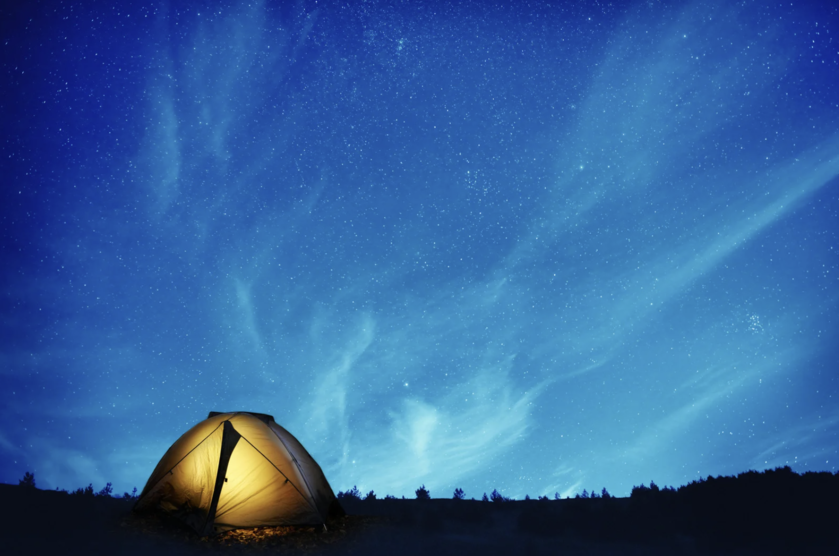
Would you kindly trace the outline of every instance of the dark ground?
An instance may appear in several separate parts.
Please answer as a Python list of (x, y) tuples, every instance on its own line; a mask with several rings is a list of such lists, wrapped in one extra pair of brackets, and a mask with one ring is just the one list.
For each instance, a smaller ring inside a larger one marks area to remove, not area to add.
[[(342, 500), (348, 515), (329, 524), (327, 531), (313, 527), (283, 527), (233, 531), (204, 539), (170, 519), (155, 515), (136, 515), (131, 510), (134, 502), (108, 497), (73, 495), (0, 484), (0, 553), (11, 555), (85, 554), (167, 555), (218, 554), (393, 554), (397, 555), (536, 554), (636, 555), (661, 554), (839, 554), (839, 527), (835, 499), (826, 500), (824, 508), (812, 512), (792, 507), (788, 516), (778, 515), (777, 509), (767, 508), (775, 520), (756, 522), (754, 510), (750, 518), (748, 508), (730, 504), (701, 519), (679, 508), (631, 498), (579, 500), (486, 502), (445, 500)], [(810, 514), (820, 517), (813, 523)]]

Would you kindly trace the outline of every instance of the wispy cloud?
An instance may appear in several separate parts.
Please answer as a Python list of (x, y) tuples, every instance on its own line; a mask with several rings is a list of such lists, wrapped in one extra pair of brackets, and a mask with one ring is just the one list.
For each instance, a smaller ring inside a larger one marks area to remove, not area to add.
[(14, 444), (2, 433), (0, 433), (0, 447), (8, 454), (15, 454), (21, 451), (19, 447)]
[(802, 354), (795, 350), (787, 350), (785, 362), (776, 357), (771, 360), (762, 360), (756, 363), (748, 357), (728, 357), (725, 364), (718, 364), (698, 370), (693, 377), (679, 388), (674, 389), (673, 397), (688, 400), (670, 411), (662, 418), (652, 423), (643, 430), (637, 440), (619, 449), (614, 456), (615, 460), (621, 460), (633, 462), (643, 462), (659, 456), (668, 446), (672, 446), (677, 436), (682, 435), (695, 438), (699, 431), (690, 431), (700, 417), (707, 414), (711, 408), (718, 406), (745, 387), (757, 387), (762, 376), (773, 376), (774, 368), (792, 365)]
[(179, 132), (178, 114), (176, 113), (173, 90), (175, 86), (171, 67), (164, 67), (154, 78), (149, 90), (148, 107), (152, 122), (143, 143), (140, 153), (141, 166), (137, 170), (142, 173), (153, 195), (154, 203), (152, 208), (155, 219), (162, 218), (179, 198), (182, 159)]
[(95, 484), (99, 488), (104, 487), (106, 482), (113, 479), (104, 477), (101, 471), (100, 462), (80, 449), (75, 449), (64, 446), (58, 446), (51, 440), (36, 438), (31, 440), (31, 447), (29, 451), (34, 454), (38, 453), (39, 465), (35, 471), (37, 482), (38, 476), (42, 477), (42, 485), (46, 487), (58, 487), (70, 490), (91, 484)]
[[(345, 465), (348, 457), (351, 432), (349, 424), (350, 408), (348, 401), (348, 392), (350, 388), (352, 371), (358, 360), (369, 348), (375, 337), (376, 327), (375, 322), (371, 315), (365, 313), (360, 316), (354, 328), (354, 333), (341, 349), (330, 358), (324, 370), (317, 370), (313, 383), (315, 388), (309, 401), (305, 425), (308, 436), (341, 448), (341, 456), (336, 465)], [(312, 335), (320, 336), (319, 326), (321, 322), (316, 319), (313, 323)], [(324, 463), (335, 465), (334, 461)]]
[[(657, 259), (647, 263), (640, 269), (631, 271), (618, 280), (636, 285), (632, 292), (613, 306), (613, 320), (625, 325), (643, 320), (649, 314), (658, 310), (715, 269), (728, 257), (766, 229), (798, 207), (804, 199), (839, 176), (839, 136), (775, 168), (763, 180), (773, 180), (773, 185), (763, 197), (749, 203), (741, 203), (736, 208), (722, 213), (698, 233), (699, 237), (672, 248)], [(757, 184), (750, 184), (746, 189), (758, 189)]]
[(246, 336), (250, 338), (251, 344), (250, 348), (260, 353), (264, 350), (261, 336), (258, 328), (258, 324), (252, 299), (252, 285), (236, 278), (234, 281), (237, 303), (241, 316), (239, 327)]
[(428, 400), (406, 396), (398, 409), (390, 413), (385, 433), (368, 437), (365, 444), (353, 445), (352, 458), (357, 469), (352, 465), (338, 472), (338, 480), (374, 487), (392, 492), (409, 493), (422, 482), (431, 488), (447, 486), (480, 470), (494, 465), (496, 459), (512, 447), (525, 439), (532, 424), (533, 403), (543, 389), (544, 384), (525, 391), (516, 388), (508, 376), (509, 362), (495, 368), (482, 370), (444, 399)]
[(752, 458), (750, 468), (755, 469), (764, 469), (787, 465), (796, 466), (806, 465), (824, 469), (836, 469), (839, 464), (839, 453), (835, 444), (825, 446), (823, 438), (829, 435), (835, 437), (839, 432), (839, 412), (833, 412), (826, 415), (812, 417), (805, 423), (799, 423), (789, 426), (773, 435), (762, 442), (762, 450)]
[(552, 478), (556, 481), (547, 486), (546, 492), (550, 499), (557, 493), (563, 498), (571, 496), (581, 493), (584, 487), (585, 472), (582, 468), (573, 466), (568, 464), (563, 464), (555, 469), (552, 474)]

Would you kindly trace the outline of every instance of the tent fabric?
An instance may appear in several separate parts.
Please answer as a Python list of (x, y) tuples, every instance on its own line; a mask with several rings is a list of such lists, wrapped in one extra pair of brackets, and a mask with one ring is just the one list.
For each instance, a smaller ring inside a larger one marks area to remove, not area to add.
[(301, 524), (315, 525), (324, 524), (330, 513), (343, 513), (320, 467), (293, 435), (276, 423), (270, 415), (241, 412), (227, 413), (211, 412), (209, 417), (182, 435), (163, 456), (152, 473), (135, 506), (137, 511), (158, 509), (176, 516), (202, 535), (239, 528)]

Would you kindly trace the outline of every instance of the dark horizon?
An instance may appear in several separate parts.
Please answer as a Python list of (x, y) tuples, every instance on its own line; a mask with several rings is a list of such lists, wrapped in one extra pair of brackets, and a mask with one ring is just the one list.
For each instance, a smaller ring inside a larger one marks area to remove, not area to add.
[[(413, 497), (378, 493), (373, 489), (366, 493), (359, 491), (356, 485), (344, 490), (332, 488), (338, 500), (347, 503), (386, 500), (423, 500), (428, 499), (491, 502), (499, 503), (521, 501), (553, 501), (577, 499), (623, 499), (678, 492), (694, 488), (705, 483), (730, 483), (738, 479), (749, 479), (756, 476), (789, 478), (793, 476), (794, 480), (816, 476), (829, 480), (835, 477), (839, 479), (839, 471), (832, 473), (828, 471), (807, 471), (799, 473), (788, 466), (781, 466), (760, 471), (750, 469), (733, 475), (724, 475), (701, 477), (682, 485), (661, 485), (652, 480), (647, 485), (643, 482), (633, 486), (628, 496), (613, 495), (605, 486), (599, 489), (585, 490), (560, 497), (557, 491), (552, 497), (546, 494), (530, 496), (527, 492), (520, 498), (506, 496), (496, 488), (484, 491), (478, 496), (471, 496), (458, 486), (449, 496), (432, 496), (430, 491), (424, 484), (415, 489)], [(111, 482), (107, 482), (102, 488), (95, 487), (93, 483), (75, 488), (63, 488), (45, 489), (37, 485), (37, 478), (32, 472), (26, 472), (16, 484), (23, 488), (34, 488), (40, 490), (50, 490), (73, 495), (107, 497), (136, 500), (143, 491), (143, 487), (135, 487), (130, 491), (120, 493), (114, 490)]]
[[(22, 486), (0, 485), (3, 506), (16, 508), (2, 520), (4, 544), (16, 553), (65, 553), (69, 542), (79, 554), (89, 553), (104, 542), (113, 552), (146, 552), (138, 547), (154, 544), (156, 554), (206, 553), (209, 548), (237, 548), (248, 552), (273, 548), (296, 553), (385, 554), (510, 554), (525, 550), (531, 554), (597, 554), (601, 553), (644, 554), (833, 554), (839, 546), (839, 532), (835, 527), (839, 489), (839, 474), (812, 472), (799, 475), (788, 467), (760, 472), (747, 472), (734, 477), (711, 478), (680, 488), (635, 487), (630, 498), (605, 498), (511, 501), (493, 491), (493, 502), (429, 498), (418, 488), (416, 499), (361, 499), (345, 496), (320, 526), (262, 526), (215, 530), (214, 534), (195, 530), (175, 516), (168, 516), (160, 511), (138, 510), (134, 499), (115, 499), (88, 491), (70, 495)], [(68, 516), (57, 524), (57, 534), (43, 536), (39, 518), (47, 506)]]

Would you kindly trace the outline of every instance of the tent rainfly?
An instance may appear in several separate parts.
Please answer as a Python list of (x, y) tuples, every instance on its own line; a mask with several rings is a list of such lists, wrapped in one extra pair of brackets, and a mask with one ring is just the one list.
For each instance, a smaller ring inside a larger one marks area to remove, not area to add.
[(203, 536), (238, 528), (300, 524), (316, 525), (325, 524), (327, 517), (344, 514), (320, 467), (293, 435), (277, 424), (271, 415), (243, 412), (221, 413), (212, 411), (207, 419), (196, 425), (180, 437), (164, 455), (151, 475), (134, 507), (136, 511), (159, 509), (177, 517)]

